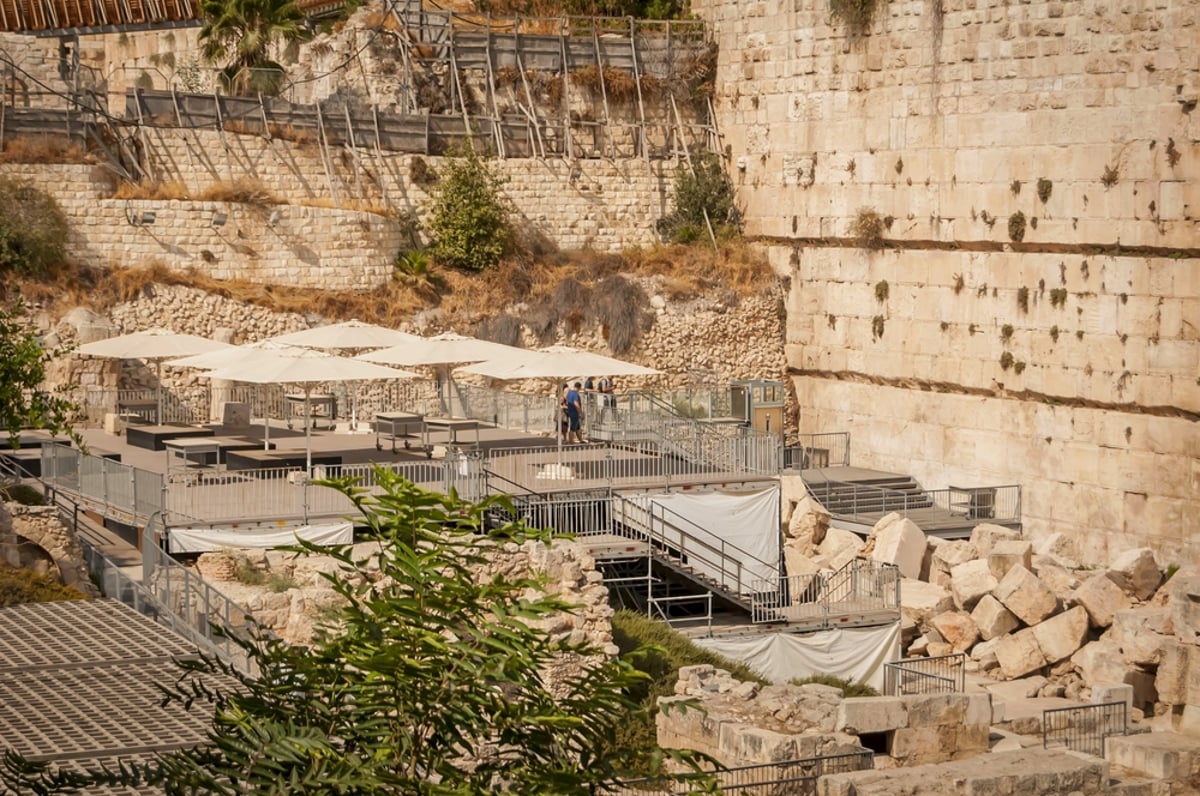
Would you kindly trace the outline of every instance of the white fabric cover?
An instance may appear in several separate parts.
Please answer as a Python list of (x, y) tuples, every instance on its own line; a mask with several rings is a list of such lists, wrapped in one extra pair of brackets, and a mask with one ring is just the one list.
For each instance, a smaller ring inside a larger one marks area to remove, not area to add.
[[(632, 498), (638, 504), (655, 503), (695, 525), (682, 528), (689, 536), (719, 547), (721, 540), (751, 555), (742, 562), (743, 579), (748, 583), (758, 579), (774, 580), (778, 577), (780, 564), (779, 487), (775, 485), (761, 490), (751, 491), (681, 492)], [(723, 580), (722, 572), (691, 558), (688, 564), (719, 582)], [(667, 531), (666, 535), (669, 541), (672, 535)]]
[(804, 634), (776, 633), (737, 637), (693, 638), (695, 644), (732, 660), (744, 663), (772, 682), (781, 683), (818, 674), (828, 675), (871, 686), (882, 692), (884, 685), (884, 663), (900, 658), (900, 622), (889, 625), (863, 628), (840, 628)]
[(280, 529), (261, 528), (249, 530), (233, 530), (173, 528), (169, 530), (169, 553), (198, 553), (230, 548), (245, 548), (268, 549), (295, 544), (298, 538), (320, 545), (349, 544), (353, 542), (353, 527), (350, 521), (326, 525), (311, 525)]

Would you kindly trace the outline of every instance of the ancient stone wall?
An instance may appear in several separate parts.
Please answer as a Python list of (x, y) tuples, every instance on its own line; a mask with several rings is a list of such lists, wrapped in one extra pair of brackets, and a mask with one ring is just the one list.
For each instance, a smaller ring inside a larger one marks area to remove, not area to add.
[(1080, 3), (953, 0), (933, 6), (923, 3), (880, 3), (868, 35), (853, 40), (831, 18), (827, 0), (737, 3), (704, 0), (692, 8), (711, 25), (720, 46), (718, 116), (745, 206), (748, 233), (787, 237), (844, 237), (860, 206), (894, 218), (886, 237), (909, 240), (1009, 242), (1008, 218), (1019, 210), (1026, 216), (1025, 242), (1195, 247), (1200, 203), (1200, 114), (1193, 113), (1200, 91), (1198, 12), (1187, 0), (1117, 5), (1092, 0)]
[(1152, 543), (1168, 561), (1183, 561), (1200, 554), (1197, 520), (1200, 509), (1191, 466), (1200, 451), (1195, 412), (1200, 408), (1200, 271), (1193, 261), (1166, 258), (903, 250), (868, 253), (860, 250), (777, 246), (771, 251), (777, 268), (793, 271), (788, 314), (787, 352), (801, 405), (801, 432), (850, 430), (853, 464), (913, 474), (924, 486), (1018, 483), (1023, 486), (1022, 516), (1030, 533), (1072, 532), (1085, 563), (1104, 563), (1113, 552)]
[[(1198, 528), (1194, 464), (1197, 448), (1200, 227), (1200, 40), (1196, 5), (1174, 0), (1155, 5), (1040, 2), (879, 3), (867, 36), (853, 37), (832, 18), (826, 1), (727, 3), (704, 1), (694, 9), (711, 24), (720, 46), (717, 112), (749, 234), (770, 239), (777, 273), (793, 278), (786, 349), (801, 409), (800, 431), (851, 431), (853, 464), (912, 473), (930, 487), (976, 481), (1024, 485), (1023, 519), (1034, 534), (1066, 529), (1075, 535), (1085, 562), (1102, 564), (1114, 550), (1151, 543), (1174, 561), (1196, 556)], [(881, 251), (863, 248), (862, 209), (878, 216)]]

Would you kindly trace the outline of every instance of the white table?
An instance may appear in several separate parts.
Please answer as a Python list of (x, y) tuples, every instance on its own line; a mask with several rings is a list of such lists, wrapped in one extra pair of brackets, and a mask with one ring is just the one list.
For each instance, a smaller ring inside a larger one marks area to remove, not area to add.
[[(336, 417), (336, 397), (332, 394), (315, 394), (307, 396), (308, 408), (308, 417), (311, 418), (312, 426), (315, 430), (318, 418), (326, 418), (329, 423), (329, 428), (333, 428)], [(285, 399), (285, 406), (287, 418), (287, 427), (292, 430), (294, 416), (298, 414), (303, 417), (305, 413), (305, 404), (306, 398), (304, 394), (286, 394)], [(306, 423), (309, 418), (305, 418)]]
[(480, 439), (479, 431), (482, 423), (476, 419), (462, 418), (430, 417), (425, 417), (424, 422), (429, 429), (446, 430), (449, 434), (449, 444), (454, 445), (458, 444), (457, 436), (459, 431), (475, 431), (474, 447), (478, 447)]

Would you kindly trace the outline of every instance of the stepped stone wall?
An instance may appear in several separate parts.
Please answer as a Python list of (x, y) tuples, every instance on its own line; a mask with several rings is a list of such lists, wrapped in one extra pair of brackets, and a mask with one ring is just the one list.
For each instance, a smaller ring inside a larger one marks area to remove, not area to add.
[[(766, 239), (777, 273), (791, 279), (786, 354), (800, 404), (800, 432), (851, 431), (852, 464), (913, 473), (928, 487), (978, 483), (1022, 483), (1026, 528), (1035, 535), (1071, 531), (1086, 563), (1103, 563), (1114, 550), (1153, 543), (1168, 560), (1184, 561), (1200, 553), (1200, 492), (1196, 487), (1200, 408), (1200, 111), (1200, 8), (1182, 0), (1147, 4), (969, 1), (879, 4), (868, 35), (854, 38), (831, 19), (826, 1), (733, 3), (704, 0), (693, 8), (710, 23), (720, 47), (717, 112), (749, 234)], [(873, 209), (884, 222), (882, 250), (863, 249), (854, 225), (861, 209)]]

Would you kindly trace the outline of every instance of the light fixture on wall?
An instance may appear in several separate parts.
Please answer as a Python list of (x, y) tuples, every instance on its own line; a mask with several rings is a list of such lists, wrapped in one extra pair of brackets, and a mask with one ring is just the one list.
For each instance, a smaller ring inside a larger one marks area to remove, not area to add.
[(211, 220), (211, 225), (214, 227), (220, 227), (226, 225), (228, 218), (227, 213), (219, 210), (213, 212)]
[(281, 217), (281, 212), (276, 209), (271, 212), (268, 219), (268, 227), (274, 227), (280, 221)]
[(156, 212), (147, 210), (139, 212), (127, 207), (126, 212), (127, 221), (130, 225), (137, 226), (151, 225), (155, 223), (156, 219)]
[(579, 162), (573, 163), (569, 173), (569, 183), (573, 185), (579, 180), (582, 175), (582, 169)]

